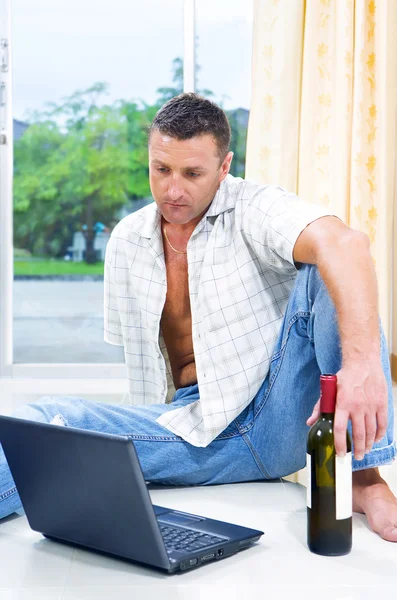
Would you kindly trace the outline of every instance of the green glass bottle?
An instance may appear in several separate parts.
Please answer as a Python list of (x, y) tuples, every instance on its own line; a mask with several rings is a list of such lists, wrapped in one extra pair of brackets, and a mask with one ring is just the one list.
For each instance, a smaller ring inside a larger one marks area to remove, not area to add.
[(349, 553), (352, 546), (352, 457), (350, 436), (347, 431), (347, 453), (345, 457), (337, 457), (335, 452), (333, 431), (337, 388), (337, 375), (327, 375), (320, 376), (321, 393), (320, 398), (320, 415), (318, 420), (311, 428), (308, 435), (307, 454), (307, 541), (309, 549), (315, 553), (328, 556), (337, 556)]

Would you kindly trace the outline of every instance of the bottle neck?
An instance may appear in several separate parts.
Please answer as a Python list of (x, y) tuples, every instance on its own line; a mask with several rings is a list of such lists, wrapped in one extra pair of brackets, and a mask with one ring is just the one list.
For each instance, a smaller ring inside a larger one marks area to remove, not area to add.
[(320, 375), (320, 413), (323, 415), (333, 415), (335, 412), (336, 401), (337, 387), (337, 380), (336, 375)]

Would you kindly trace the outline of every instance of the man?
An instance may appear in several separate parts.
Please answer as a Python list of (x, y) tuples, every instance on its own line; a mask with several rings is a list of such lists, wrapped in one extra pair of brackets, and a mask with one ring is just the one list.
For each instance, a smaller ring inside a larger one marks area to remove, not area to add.
[[(376, 283), (367, 236), (352, 230), (320, 207), (307, 204), (278, 186), (260, 186), (228, 175), (232, 159), (229, 124), (223, 111), (211, 102), (194, 94), (183, 94), (169, 101), (156, 115), (149, 134), (150, 185), (155, 202), (122, 220), (115, 228), (108, 245), (105, 269), (105, 340), (124, 346), (132, 402), (139, 405), (126, 407), (99, 405), (78, 399), (47, 400), (22, 408), (19, 416), (132, 436), (147, 480), (170, 484), (211, 484), (277, 478), (304, 467), (307, 431), (318, 415), (319, 373), (338, 373), (338, 392), (335, 422), (335, 445), (340, 456), (346, 452), (346, 429), (350, 418), (354, 445), (353, 476), (354, 511), (366, 513), (370, 526), (386, 540), (397, 541), (397, 501), (376, 468), (392, 461), (397, 453), (393, 435), (393, 405), (387, 348), (378, 321)], [(20, 501), (4, 459), (0, 459), (0, 499), (0, 516), (18, 509)]]

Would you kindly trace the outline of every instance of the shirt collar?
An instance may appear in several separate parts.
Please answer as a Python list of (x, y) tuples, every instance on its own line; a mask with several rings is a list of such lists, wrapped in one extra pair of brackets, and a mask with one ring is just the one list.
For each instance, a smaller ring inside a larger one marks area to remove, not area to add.
[(207, 217), (217, 216), (222, 213), (234, 208), (235, 206), (235, 196), (233, 192), (233, 185), (235, 178), (231, 175), (227, 175), (225, 179), (221, 183), (217, 191), (211, 204), (205, 215)]

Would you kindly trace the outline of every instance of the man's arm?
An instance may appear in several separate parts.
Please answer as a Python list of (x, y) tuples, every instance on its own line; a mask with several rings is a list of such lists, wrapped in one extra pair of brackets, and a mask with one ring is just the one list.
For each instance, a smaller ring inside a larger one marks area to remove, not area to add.
[[(342, 352), (342, 367), (338, 374), (337, 404), (335, 418), (335, 445), (338, 455), (344, 455), (346, 451), (346, 430), (349, 417), (352, 422), (353, 438), (356, 458), (363, 459), (364, 453), (371, 450), (374, 441), (380, 441), (386, 433), (387, 423), (387, 386), (380, 359), (380, 333), (379, 326), (376, 277), (367, 236), (348, 227), (335, 217), (323, 217), (310, 224), (300, 235), (295, 245), (293, 254), (295, 262), (316, 264), (337, 310)], [(319, 408), (318, 403), (307, 424), (312, 424), (318, 416)]]

